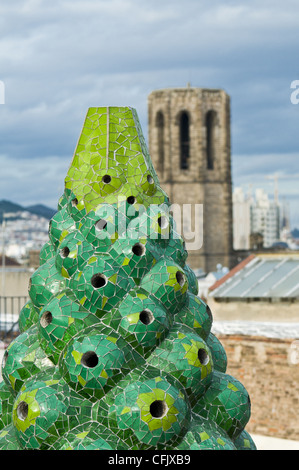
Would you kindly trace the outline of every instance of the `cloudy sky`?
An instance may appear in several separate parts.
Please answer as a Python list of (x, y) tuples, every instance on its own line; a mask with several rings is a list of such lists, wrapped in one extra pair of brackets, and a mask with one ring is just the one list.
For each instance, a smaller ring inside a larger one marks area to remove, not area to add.
[(273, 175), (277, 174), (280, 197), (290, 203), (292, 226), (299, 225), (299, 107), (296, 90), (291, 88), (292, 81), (299, 80), (298, 43), (299, 0), (257, 0), (245, 1), (235, 0), (53, 0), (0, 0), (0, 85), (5, 85), (5, 104), (0, 104), (0, 198), (27, 205), (41, 202), (55, 208), (59, 197), (63, 191), (64, 181), (88, 106), (129, 105), (137, 109), (144, 133), (147, 138), (147, 96), (152, 90), (168, 87), (181, 87), (190, 82), (192, 86), (224, 89), (231, 97), (232, 168), (234, 186), (242, 186), (247, 191), (262, 187), (270, 194), (274, 193)]

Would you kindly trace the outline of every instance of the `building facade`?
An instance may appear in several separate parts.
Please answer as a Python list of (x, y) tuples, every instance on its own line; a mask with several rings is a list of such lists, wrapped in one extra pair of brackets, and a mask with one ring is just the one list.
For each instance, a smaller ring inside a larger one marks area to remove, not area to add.
[(250, 248), (251, 220), (251, 199), (247, 196), (243, 192), (242, 188), (238, 187), (233, 190), (233, 248), (236, 250), (249, 250)]
[[(148, 113), (149, 151), (162, 187), (168, 195), (172, 204), (180, 209), (180, 221), (176, 217), (178, 230), (188, 243), (188, 263), (193, 269), (201, 268), (206, 272), (215, 271), (217, 264), (230, 267), (232, 262), (232, 195), (230, 141), (230, 97), (221, 89), (204, 89), (187, 86), (186, 88), (165, 89), (153, 91), (148, 98)], [(192, 245), (190, 241), (192, 234), (196, 240)]]
[(244, 194), (242, 187), (236, 187), (233, 192), (233, 246), (235, 250), (253, 250), (272, 247), (272, 245), (280, 241), (280, 232), (281, 228), (280, 215), (280, 206), (278, 200), (270, 200), (268, 196), (263, 189), (256, 189), (254, 197), (249, 194)]
[(263, 237), (263, 247), (268, 248), (280, 240), (280, 219), (279, 206), (278, 202), (274, 201), (270, 201), (267, 194), (261, 189), (256, 189), (256, 195), (255, 200), (251, 204), (251, 233), (261, 233)]

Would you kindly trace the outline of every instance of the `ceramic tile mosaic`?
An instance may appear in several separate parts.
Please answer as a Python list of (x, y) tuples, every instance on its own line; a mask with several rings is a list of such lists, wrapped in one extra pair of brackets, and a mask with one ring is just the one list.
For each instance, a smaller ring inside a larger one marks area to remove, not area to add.
[(58, 203), (58, 211), (49, 223), (49, 240), (41, 250), (39, 267), (31, 277), (29, 287), (30, 301), (21, 309), (19, 323), (21, 333), (6, 350), (2, 366), (3, 381), (0, 385), (0, 449), (111, 450), (170, 449), (185, 450), (239, 450), (255, 449), (255, 445), (245, 428), (250, 416), (250, 401), (244, 386), (226, 373), (227, 358), (221, 342), (210, 332), (213, 320), (211, 310), (198, 296), (196, 276), (186, 262), (188, 257), (183, 239), (176, 232), (167, 195), (161, 188), (146, 147), (136, 112), (130, 108), (105, 107), (89, 109), (65, 182), (65, 190)]

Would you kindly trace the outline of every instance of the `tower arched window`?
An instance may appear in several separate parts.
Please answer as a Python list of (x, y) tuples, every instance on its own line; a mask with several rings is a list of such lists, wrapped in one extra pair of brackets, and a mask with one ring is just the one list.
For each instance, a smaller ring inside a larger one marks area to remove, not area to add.
[(214, 169), (215, 155), (215, 130), (216, 126), (217, 114), (214, 110), (211, 110), (207, 112), (206, 117), (206, 151), (207, 165), (207, 169), (212, 170)]
[(189, 117), (188, 113), (184, 111), (184, 112), (181, 113), (180, 118), (179, 127), (180, 125), (180, 168), (183, 169), (188, 169), (189, 167), (190, 145), (190, 128)]
[(164, 116), (162, 112), (163, 111), (159, 111), (156, 116), (157, 137), (158, 151), (157, 171), (163, 173), (164, 167)]

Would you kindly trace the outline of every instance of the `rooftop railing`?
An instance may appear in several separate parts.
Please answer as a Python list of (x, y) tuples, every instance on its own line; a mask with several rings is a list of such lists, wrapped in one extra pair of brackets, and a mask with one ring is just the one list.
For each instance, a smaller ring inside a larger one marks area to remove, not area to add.
[(29, 299), (27, 296), (0, 296), (0, 341), (8, 341), (19, 334), (19, 327), (18, 325), (19, 315), (22, 308)]

